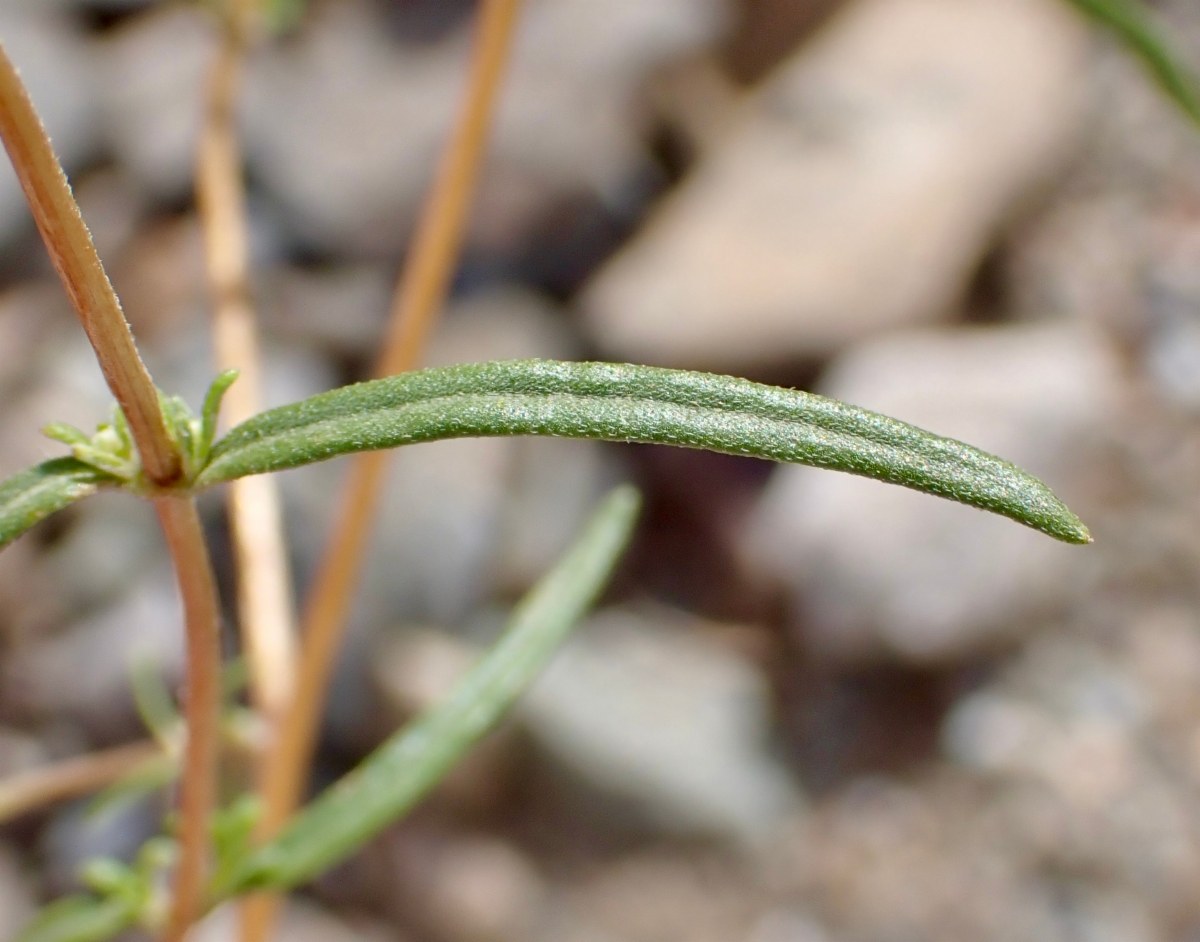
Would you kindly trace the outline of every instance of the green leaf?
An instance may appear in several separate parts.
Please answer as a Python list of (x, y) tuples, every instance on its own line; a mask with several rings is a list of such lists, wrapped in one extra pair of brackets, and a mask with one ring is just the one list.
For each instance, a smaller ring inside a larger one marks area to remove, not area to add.
[(1157, 20), (1153, 12), (1139, 0), (1070, 0), (1081, 10), (1110, 29), (1139, 57), (1163, 89), (1196, 123), (1200, 125), (1200, 86), (1193, 71), (1182, 63), (1173, 49), (1164, 28)]
[(73, 458), (60, 458), (41, 463), (0, 483), (0, 550), (44, 518), (76, 501), (95, 493), (99, 488), (118, 484), (117, 478)]
[(137, 917), (137, 907), (130, 901), (121, 897), (113, 897), (102, 900), (86, 896), (75, 896), (62, 899), (47, 907), (10, 942), (102, 942), (133, 926)]
[(91, 441), (90, 437), (79, 429), (66, 423), (50, 423), (42, 428), (42, 434), (46, 437), (72, 447), (79, 445), (88, 446)]
[(200, 441), (200, 453), (206, 457), (216, 437), (220, 408), (225, 395), (241, 373), (236, 369), (228, 369), (219, 374), (209, 387), (202, 407)]
[(509, 361), (425, 370), (343, 388), (261, 414), (235, 428), (213, 448), (209, 463), (195, 481), (202, 488), (247, 475), (283, 470), (349, 453), (456, 437), (536, 435), (670, 444), (841, 470), (916, 489), (1001, 514), (1069, 543), (1091, 542), (1087, 528), (1044, 484), (1012, 465), (972, 447), (835, 400), (723, 376), (618, 364)]
[(411, 809), (506, 712), (537, 675), (575, 624), (580, 620), (602, 590), (632, 532), (641, 501), (636, 490), (624, 486), (610, 494), (563, 559), (516, 608), (504, 636), (467, 676), (461, 680), (445, 702), (423, 714), (302, 812), (279, 838), (254, 853), (235, 871), (225, 892), (242, 892), (257, 888), (287, 889), (302, 884), (342, 860), (386, 826)]

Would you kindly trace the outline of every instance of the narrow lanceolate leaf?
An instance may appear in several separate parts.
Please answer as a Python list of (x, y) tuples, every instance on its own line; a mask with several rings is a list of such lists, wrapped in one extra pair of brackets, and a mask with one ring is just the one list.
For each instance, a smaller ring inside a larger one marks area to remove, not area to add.
[(603, 588), (632, 531), (640, 501), (635, 490), (623, 486), (608, 497), (567, 554), (515, 609), (506, 632), (492, 650), (461, 680), (445, 702), (424, 714), (377, 750), (372, 756), (309, 806), (279, 838), (251, 855), (234, 873), (229, 886), (217, 888), (223, 894), (264, 888), (285, 889), (300, 885), (342, 860), (387, 825), (411, 809), (480, 737), (493, 727), (534, 679), (575, 624), (581, 619)]
[(19, 934), (10, 942), (103, 942), (132, 927), (136, 920), (136, 908), (125, 900), (116, 898), (103, 900), (82, 896), (64, 898), (47, 907)]
[(916, 489), (1001, 514), (1070, 543), (1090, 542), (1087, 528), (1044, 484), (1012, 465), (972, 447), (835, 400), (723, 376), (618, 364), (511, 361), (425, 370), (343, 388), (260, 415), (237, 427), (213, 448), (211, 461), (195, 482), (202, 488), (243, 476), (291, 468), (347, 453), (466, 436), (540, 435), (667, 444), (784, 461), (849, 472)]
[(1071, 0), (1077, 7), (1110, 29), (1141, 59), (1164, 90), (1196, 123), (1200, 124), (1200, 88), (1195, 73), (1181, 62), (1170, 41), (1166, 30), (1157, 20), (1153, 12), (1140, 0)]
[(0, 483), (0, 549), (44, 518), (78, 500), (94, 493), (101, 487), (118, 483), (114, 477), (72, 458), (63, 458), (43, 462)]

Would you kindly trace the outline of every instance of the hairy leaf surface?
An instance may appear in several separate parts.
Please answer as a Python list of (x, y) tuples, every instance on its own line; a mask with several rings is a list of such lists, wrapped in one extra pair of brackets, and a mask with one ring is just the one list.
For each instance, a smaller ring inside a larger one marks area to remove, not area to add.
[(763, 458), (849, 472), (923, 491), (1007, 516), (1066, 542), (1089, 543), (1088, 529), (1044, 484), (1007, 462), (965, 444), (928, 433), (911, 425), (827, 398), (723, 376), (629, 365), (543, 361), (506, 361), (426, 370), (341, 388), (286, 407), (265, 412), (240, 425), (214, 446), (209, 464), (198, 477), (199, 488), (245, 476), (291, 468), (343, 454), (457, 437), (537, 435), (667, 444)]
[(76, 501), (94, 493), (103, 486), (117, 484), (116, 478), (70, 457), (43, 462), (0, 483), (0, 549), (44, 518)]
[(1168, 38), (1165, 30), (1156, 20), (1154, 13), (1139, 0), (1070, 0), (1080, 9), (1110, 29), (1141, 59), (1164, 90), (1196, 123), (1200, 124), (1200, 88), (1195, 74), (1180, 61)]
[(279, 838), (256, 852), (234, 874), (230, 886), (217, 888), (221, 895), (259, 888), (288, 889), (308, 881), (345, 858), (388, 824), (412, 808), (505, 713), (539, 673), (571, 629), (576, 625), (603, 589), (632, 532), (640, 504), (637, 491), (625, 486), (610, 494), (566, 555), (517, 607), (502, 638), (458, 684), (445, 702), (431, 709), (382, 746), (360, 766), (314, 801)]

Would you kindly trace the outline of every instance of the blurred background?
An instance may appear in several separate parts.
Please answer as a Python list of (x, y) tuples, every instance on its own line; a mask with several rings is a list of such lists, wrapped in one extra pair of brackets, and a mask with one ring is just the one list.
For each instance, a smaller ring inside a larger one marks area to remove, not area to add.
[[(313, 789), (343, 773), (421, 706), (438, 698), (615, 481), (637, 482), (648, 501), (635, 543), (604, 602), (513, 716), (412, 816), (292, 901), (280, 939), (384, 942), (1191, 942), (1200, 936), (1200, 138), (1116, 45), (1059, 0), (528, 0), (452, 302), (427, 359), (436, 364), (516, 357), (599, 358), (719, 371), (836, 396), (992, 450), (1043, 477), (1093, 527), (1095, 546), (1074, 549), (980, 512), (844, 475), (688, 451), (550, 440), (459, 440), (397, 452), (327, 720)], [(298, 25), (254, 54), (242, 104), (257, 301), (266, 337), (269, 404), (289, 402), (367, 375), (415, 215), (464, 86), (472, 0), (312, 0)], [(2, 0), (0, 36), (27, 78), (158, 383), (197, 405), (213, 372), (200, 232), (192, 201), (195, 136), (216, 33), (202, 6), (139, 0)], [(135, 664), (178, 678), (183, 644), (173, 581), (149, 506), (107, 494), (53, 518), (0, 555), (0, 776), (146, 736), (130, 690)], [(0, 171), (0, 476), (62, 451), (37, 432), (49, 420), (93, 427), (110, 399), (5, 164)], [(78, 886), (79, 863), (100, 853), (127, 858), (161, 826), (162, 796), (108, 804), (64, 803), (0, 827), (0, 938), (14, 932), (35, 905)], [(344, 466), (336, 462), (281, 475), (294, 570), (301, 595), (321, 552)], [(1181, 51), (1200, 63), (1200, 7), (1192, 0), (1157, 3)], [(203, 505), (228, 603), (235, 583), (220, 494)], [(196, 932), (203, 942), (234, 938), (228, 912)]]

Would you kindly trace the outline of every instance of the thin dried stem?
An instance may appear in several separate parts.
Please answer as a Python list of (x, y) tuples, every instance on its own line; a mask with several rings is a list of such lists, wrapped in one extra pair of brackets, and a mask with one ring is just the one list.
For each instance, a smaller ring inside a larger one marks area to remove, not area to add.
[(179, 801), (180, 823), (179, 831), (180, 853), (175, 873), (172, 906), (164, 939), (168, 942), (180, 942), (201, 911), (208, 870), (209, 827), (216, 796), (216, 778), (220, 731), (221, 664), (219, 603), (210, 562), (195, 504), (191, 498), (161, 497), (154, 502), (174, 563), (183, 604), (187, 644), (186, 684), (184, 701), (187, 736), (183, 754)]
[(158, 742), (147, 740), (84, 755), (19, 773), (0, 782), (0, 824), (49, 804), (89, 794), (115, 783), (162, 757), (164, 753)]
[(91, 343), (111, 391), (125, 413), (148, 479), (161, 487), (176, 483), (181, 473), (180, 456), (167, 431), (153, 382), (140, 358), (127, 323), (50, 142), (16, 69), (0, 46), (0, 133), (52, 261)]
[[(465, 103), (441, 160), (431, 192), (419, 220), (394, 299), (384, 351), (377, 365), (376, 376), (392, 375), (415, 367), (447, 293), (461, 247), (468, 213), (481, 166), (497, 95), (510, 51), (520, 0), (484, 0), (480, 11), (469, 83)], [(268, 760), (264, 813), (258, 835), (261, 840), (273, 836), (290, 816), (300, 800), (326, 699), (326, 693), (368, 541), (387, 462), (382, 452), (356, 457), (340, 503), (340, 512), (304, 612), (303, 637), (296, 698)], [(269, 933), (277, 898), (262, 895), (244, 925), (243, 942), (262, 942)]]
[[(211, 75), (197, 164), (197, 195), (205, 242), (207, 275), (214, 305), (213, 322), (214, 343), (219, 370), (239, 369), (239, 378), (224, 398), (225, 420), (231, 425), (247, 420), (262, 410), (260, 345), (250, 290), (245, 201), (235, 110), (245, 53), (248, 10), (240, 14), (232, 10)], [(255, 708), (275, 728), (291, 700), (295, 678), (295, 637), (290, 576), (277, 483), (272, 476), (240, 479), (229, 486), (228, 508), (238, 571), (238, 615), (250, 676), (250, 695)]]
[(425, 343), (446, 297), (460, 251), (468, 214), (482, 162), (500, 84), (507, 62), (521, 0), (486, 0), (482, 5), (467, 97), (419, 221), (393, 304), (383, 353), (376, 365), (375, 376), (386, 376), (412, 369), (419, 363)]

